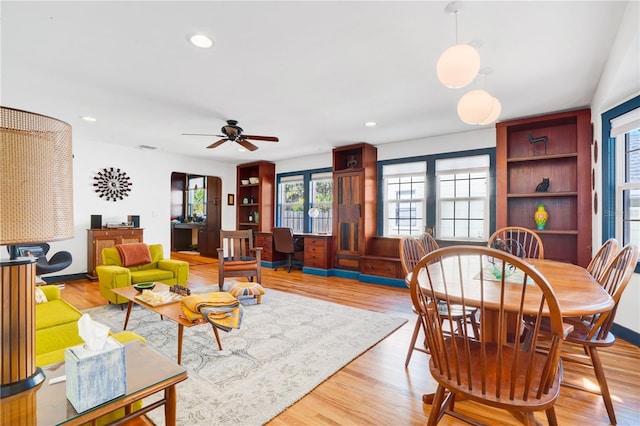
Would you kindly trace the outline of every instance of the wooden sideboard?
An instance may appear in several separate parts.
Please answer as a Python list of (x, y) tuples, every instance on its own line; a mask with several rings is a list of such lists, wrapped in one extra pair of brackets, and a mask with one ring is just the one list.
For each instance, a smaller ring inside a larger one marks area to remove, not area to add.
[(117, 244), (143, 242), (143, 228), (115, 229), (87, 229), (87, 277), (92, 280), (97, 280), (96, 267), (102, 264), (102, 258), (101, 253), (103, 248), (113, 247)]

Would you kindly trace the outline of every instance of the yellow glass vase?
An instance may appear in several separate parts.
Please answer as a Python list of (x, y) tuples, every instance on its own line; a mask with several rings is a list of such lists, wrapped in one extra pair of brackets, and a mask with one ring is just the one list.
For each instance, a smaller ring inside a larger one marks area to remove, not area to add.
[(548, 220), (549, 215), (545, 208), (544, 204), (538, 204), (537, 209), (534, 214), (534, 218), (536, 225), (536, 229), (541, 230), (547, 229), (546, 228), (546, 224)]

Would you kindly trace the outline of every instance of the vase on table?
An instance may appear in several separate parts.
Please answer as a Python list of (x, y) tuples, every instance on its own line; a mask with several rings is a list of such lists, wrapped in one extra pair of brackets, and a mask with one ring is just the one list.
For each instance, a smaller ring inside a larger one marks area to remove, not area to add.
[(537, 209), (534, 214), (534, 218), (536, 225), (536, 229), (541, 230), (547, 229), (546, 228), (546, 224), (548, 220), (548, 213), (545, 209), (545, 208), (544, 204), (538, 204)]

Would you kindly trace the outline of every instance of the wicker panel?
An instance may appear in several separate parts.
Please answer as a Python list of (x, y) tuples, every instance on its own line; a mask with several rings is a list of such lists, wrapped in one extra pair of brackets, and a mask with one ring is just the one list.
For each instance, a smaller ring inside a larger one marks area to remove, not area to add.
[(2, 107), (0, 111), (0, 198), (2, 202), (0, 209), (0, 244), (9, 244), (56, 241), (73, 237), (73, 200), (71, 127), (67, 123), (48, 117), (28, 112)]

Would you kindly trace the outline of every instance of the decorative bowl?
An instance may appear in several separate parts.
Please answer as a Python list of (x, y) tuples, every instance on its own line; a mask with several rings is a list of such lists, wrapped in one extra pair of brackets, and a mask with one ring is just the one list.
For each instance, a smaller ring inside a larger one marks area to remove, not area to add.
[(141, 283), (138, 283), (133, 285), (135, 289), (141, 292), (144, 290), (151, 290), (155, 287), (155, 283), (153, 282), (145, 282)]
[(247, 179), (242, 179), (241, 182), (242, 185), (247, 185), (251, 182)]
[(259, 182), (259, 178), (257, 177), (250, 177), (249, 179), (249, 183), (254, 184), (260, 183)]

